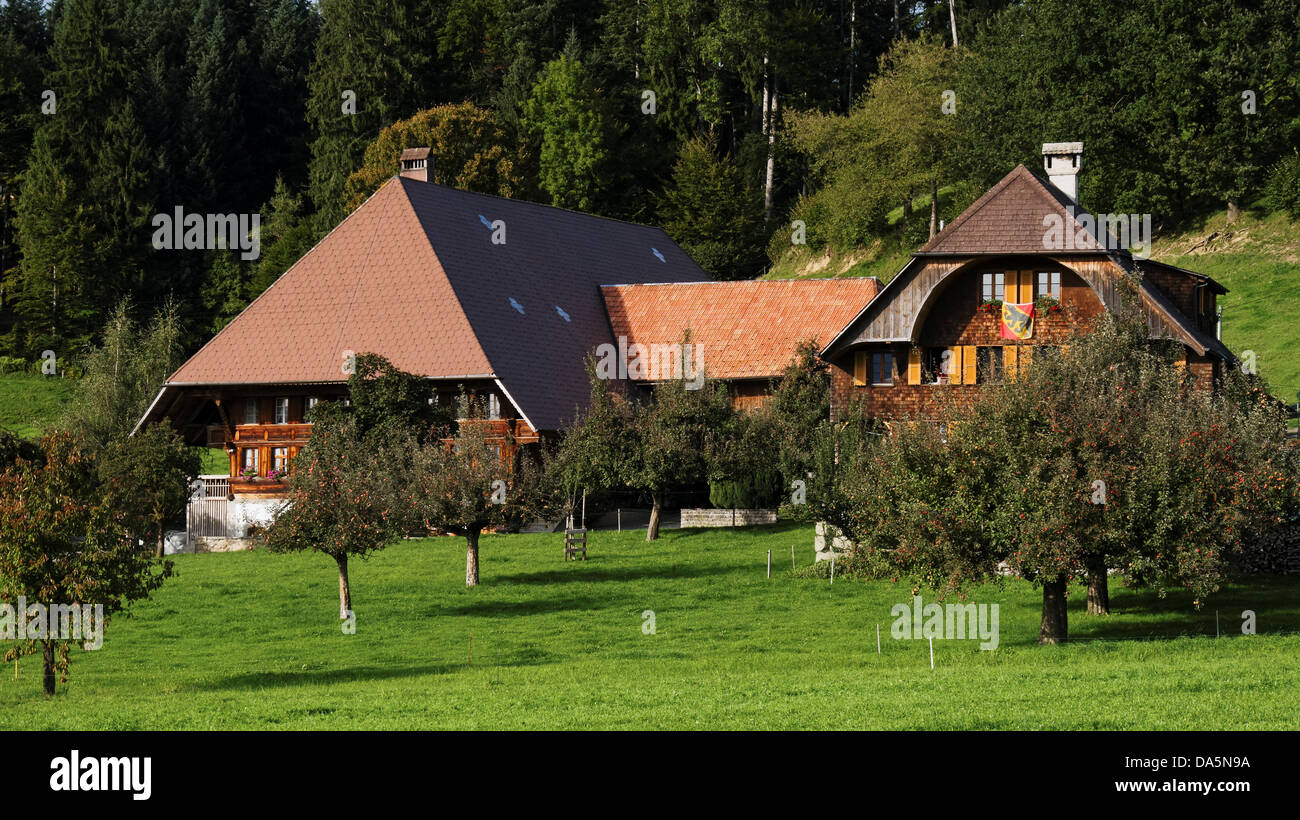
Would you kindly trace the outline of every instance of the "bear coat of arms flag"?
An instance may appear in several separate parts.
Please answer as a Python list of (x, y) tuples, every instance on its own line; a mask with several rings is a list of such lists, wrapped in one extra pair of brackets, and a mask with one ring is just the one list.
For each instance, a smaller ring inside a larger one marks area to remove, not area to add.
[(1001, 339), (1018, 339), (1022, 340), (1032, 338), (1034, 311), (1034, 306), (1033, 302), (1020, 304), (1003, 301), (1000, 334)]

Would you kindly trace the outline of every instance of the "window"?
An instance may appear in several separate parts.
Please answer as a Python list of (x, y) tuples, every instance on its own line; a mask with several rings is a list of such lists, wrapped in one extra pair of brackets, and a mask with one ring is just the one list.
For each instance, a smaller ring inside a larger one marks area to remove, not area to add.
[(320, 400), (316, 397), (310, 396), (305, 398), (304, 411), (304, 421), (310, 418), (309, 413), (316, 407)]
[(287, 424), (289, 421), (289, 398), (276, 398), (274, 408), (274, 424)]
[(1004, 273), (984, 273), (982, 279), (982, 301), (1004, 301), (1005, 285)]
[(1001, 381), (1003, 373), (1003, 349), (1000, 345), (990, 347), (979, 347), (976, 352), (977, 370), (977, 378), (979, 383)]
[(283, 472), (287, 471), (289, 460), (288, 448), (282, 447), (272, 449), (272, 467), (279, 472)]
[(1061, 297), (1060, 276), (1060, 272), (1037, 272), (1037, 297), (1049, 297), (1059, 301)]
[(243, 424), (257, 424), (259, 419), (257, 399), (245, 399), (244, 405)]
[(488, 395), (487, 408), (487, 418), (494, 420), (500, 418), (500, 401), (496, 394), (492, 393)]
[(241, 472), (250, 471), (255, 475), (258, 471), (258, 450), (253, 448), (247, 448), (242, 450), (241, 465)]
[(871, 357), (871, 381), (873, 385), (892, 385), (894, 373), (893, 353), (873, 353)]
[(922, 383), (929, 384), (948, 383), (951, 354), (948, 348), (940, 347), (925, 348), (923, 359), (922, 370)]

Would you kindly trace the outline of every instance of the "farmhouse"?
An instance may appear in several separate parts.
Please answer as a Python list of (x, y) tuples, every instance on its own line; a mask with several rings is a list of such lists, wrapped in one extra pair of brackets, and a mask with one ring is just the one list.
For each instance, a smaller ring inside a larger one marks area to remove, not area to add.
[(991, 380), (1013, 377), (1061, 342), (1077, 324), (1118, 305), (1122, 276), (1140, 274), (1140, 299), (1153, 336), (1182, 343), (1182, 364), (1211, 384), (1233, 357), (1216, 336), (1216, 298), (1226, 290), (1208, 276), (1136, 257), (1097, 229), (1075, 200), (1081, 143), (1044, 145), (1049, 183), (1019, 165), (919, 251), (883, 289), (875, 278), (715, 282), (660, 229), (428, 183), (428, 149), (407, 149), (396, 174), (168, 379), (139, 424), (168, 419), (193, 443), (223, 448), (229, 456), (231, 497), (269, 500), (284, 495), (281, 477), (312, 432), (308, 411), (319, 401), (345, 398), (350, 362), (360, 353), (380, 353), (398, 367), (435, 381), (438, 401), (450, 404), (463, 392), (486, 407), (488, 435), (525, 445), (562, 430), (583, 412), (588, 395), (586, 363), (600, 357), (604, 374), (650, 389), (657, 379), (704, 376), (727, 383), (734, 407), (749, 408), (763, 403), (802, 343), (815, 343), (832, 370), (831, 417), (840, 419), (853, 401), (878, 418), (923, 417), (935, 408), (936, 384), (970, 391)]
[[(1198, 384), (1209, 387), (1234, 358), (1217, 336), (1217, 297), (1227, 291), (1210, 277), (1177, 267), (1135, 257), (1111, 235), (1096, 233), (1097, 220), (1080, 210), (1075, 198), (1082, 143), (1057, 143), (1042, 147), (1050, 183), (1019, 165), (916, 253), (895, 277), (820, 352), (832, 366), (832, 419), (843, 417), (851, 403), (862, 402), (868, 414), (878, 418), (925, 417), (936, 410), (936, 385), (953, 385), (960, 391), (976, 390), (981, 383), (1015, 376), (1061, 343), (1075, 327), (1107, 309), (1118, 309), (1123, 276), (1136, 273), (1141, 276), (1139, 298), (1153, 338), (1169, 339), (1182, 344), (1180, 363), (1200, 377)], [(1061, 224), (1072, 241), (1062, 242)]]

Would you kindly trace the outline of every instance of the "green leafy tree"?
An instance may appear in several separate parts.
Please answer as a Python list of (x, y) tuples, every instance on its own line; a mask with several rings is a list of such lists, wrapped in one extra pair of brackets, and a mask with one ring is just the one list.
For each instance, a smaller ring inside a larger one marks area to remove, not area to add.
[(600, 91), (579, 60), (566, 54), (548, 63), (542, 71), (524, 108), (522, 125), (538, 145), (540, 187), (549, 194), (552, 205), (586, 211), (595, 209), (605, 192), (601, 183), (611, 159), (610, 146), (616, 133), (613, 120), (607, 112)]
[[(11, 602), (21, 597), (50, 606), (102, 606), (104, 619), (95, 625), (101, 631), (113, 614), (127, 610), (133, 602), (148, 598), (172, 573), (171, 561), (157, 561), (150, 550), (138, 546), (127, 527), (128, 514), (106, 502), (96, 478), (95, 457), (72, 436), (58, 432), (42, 440), (43, 460), (38, 463), (20, 461), (0, 475), (0, 596)], [(8, 662), (38, 650), (42, 653), (44, 693), (53, 696), (58, 676), (67, 679), (70, 648), (76, 641), (66, 634), (34, 629), (30, 623), (27, 635), (19, 636), (3, 657)]]
[(349, 559), (364, 558), (383, 548), (401, 535), (397, 489), (407, 475), (414, 441), (391, 430), (382, 435), (367, 435), (360, 430), (355, 418), (343, 413), (315, 413), (311, 439), (295, 458), (289, 478), (289, 497), (266, 532), (267, 548), (274, 552), (317, 551), (334, 559), (338, 570), (340, 619), (347, 620), (352, 616)]
[(530, 457), (524, 455), (514, 463), (504, 457), (514, 446), (510, 438), (489, 441), (482, 424), (465, 408), (456, 434), (449, 441), (429, 440), (414, 455), (410, 479), (403, 489), (403, 498), (411, 519), (429, 531), (439, 531), (466, 538), (466, 587), (478, 586), (480, 579), (479, 540), (484, 529), (517, 527), (523, 519), (535, 512), (540, 474)]
[(104, 503), (123, 514), (128, 534), (139, 541), (156, 546), (156, 557), (162, 558), (164, 553), (164, 535), (168, 522), (183, 513), (190, 493), (190, 482), (201, 472), (201, 457), (197, 448), (188, 446), (167, 421), (141, 429), (130, 437), (113, 441), (100, 454), (96, 460), (99, 481), (104, 493)]
[(99, 449), (131, 433), (169, 376), (183, 361), (181, 345), (182, 330), (179, 315), (174, 304), (165, 305), (143, 329), (132, 317), (129, 301), (118, 305), (102, 332), (102, 343), (83, 356), (84, 373), (60, 420), (60, 425), (84, 437), (89, 447)]
[(664, 194), (658, 211), (664, 228), (711, 276), (720, 279), (751, 278), (760, 273), (765, 261), (765, 235), (761, 197), (746, 184), (741, 172), (729, 157), (717, 155), (716, 141), (710, 136), (692, 139), (683, 144), (673, 171), (673, 184)]
[(431, 181), (463, 189), (509, 197), (519, 196), (525, 189), (526, 182), (521, 170), (529, 164), (528, 157), (515, 149), (490, 112), (467, 102), (439, 106), (425, 110), (384, 128), (366, 148), (363, 165), (349, 177), (347, 185), (348, 210), (354, 209), (397, 172), (401, 151), (413, 147), (430, 147), (433, 165)]

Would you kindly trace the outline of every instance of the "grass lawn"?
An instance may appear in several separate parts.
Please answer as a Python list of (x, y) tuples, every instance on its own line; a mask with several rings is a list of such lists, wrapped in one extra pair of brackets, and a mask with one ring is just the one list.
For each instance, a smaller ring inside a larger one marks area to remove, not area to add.
[[(588, 563), (562, 563), (559, 535), (485, 536), (482, 546), (482, 587), (465, 589), (463, 540), (449, 538), (403, 542), (351, 568), (358, 634), (345, 636), (338, 627), (336, 574), (331, 560), (316, 554), (285, 556), (256, 552), (178, 557), (178, 575), (129, 618), (113, 622), (100, 652), (74, 652), (71, 681), (51, 700), (40, 694), (39, 662), (31, 656), (0, 674), (0, 729), (608, 728), (1261, 729), (1300, 729), (1300, 577), (1255, 579), (1222, 591), (1198, 614), (1181, 595), (1162, 600), (1114, 586), (1115, 615), (1100, 619), (1082, 615), (1082, 590), (1072, 592), (1070, 645), (1037, 647), (1040, 597), (1023, 581), (981, 590), (974, 600), (1000, 604), (1001, 646), (982, 652), (975, 641), (935, 641), (936, 669), (931, 670), (926, 642), (890, 640), (890, 606), (911, 600), (903, 585), (798, 578), (790, 569), (790, 546), (796, 545), (801, 565), (811, 557), (811, 527), (780, 525), (749, 530), (669, 530), (657, 544), (646, 544), (641, 533), (594, 533)], [(1255, 609), (1261, 635), (1240, 635), (1240, 612)], [(655, 612), (656, 634), (643, 634), (643, 611)], [(773, 578), (764, 578), (766, 550), (773, 550)], [(1217, 606), (1226, 637), (1214, 639)], [(883, 652), (876, 653), (875, 625), (881, 625)]]
[(0, 377), (0, 426), (22, 437), (37, 437), (57, 419), (64, 405), (70, 399), (75, 382), (71, 380), (52, 376), (21, 374), (7, 374)]

